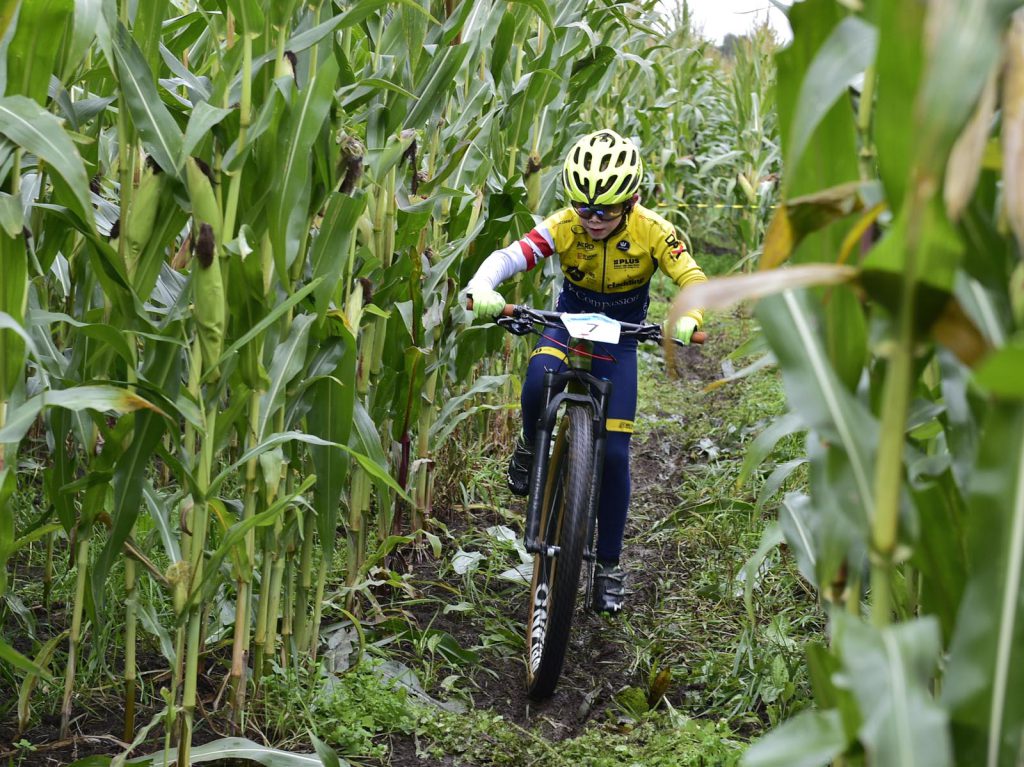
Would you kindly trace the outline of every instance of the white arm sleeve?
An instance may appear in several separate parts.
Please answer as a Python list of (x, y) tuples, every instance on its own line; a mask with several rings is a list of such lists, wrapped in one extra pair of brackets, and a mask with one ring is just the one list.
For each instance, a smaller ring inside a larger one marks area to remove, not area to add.
[(517, 273), (531, 269), (543, 258), (550, 256), (554, 251), (552, 234), (545, 225), (541, 225), (530, 231), (526, 236), (509, 246), (492, 252), (484, 261), (468, 284), (468, 288), (475, 286), (492, 290), (504, 281)]

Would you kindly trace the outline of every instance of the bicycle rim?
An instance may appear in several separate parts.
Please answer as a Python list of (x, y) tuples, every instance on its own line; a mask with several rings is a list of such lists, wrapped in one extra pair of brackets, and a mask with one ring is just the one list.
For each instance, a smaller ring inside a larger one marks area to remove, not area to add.
[(527, 680), (529, 697), (538, 699), (550, 696), (561, 674), (579, 588), (579, 580), (588, 525), (589, 498), (593, 471), (593, 429), (590, 411), (582, 406), (569, 406), (561, 423), (550, 459), (541, 512), (540, 536), (544, 545), (558, 547), (558, 554), (539, 553), (534, 555), (534, 571), (530, 595), (530, 607), (527, 625)]

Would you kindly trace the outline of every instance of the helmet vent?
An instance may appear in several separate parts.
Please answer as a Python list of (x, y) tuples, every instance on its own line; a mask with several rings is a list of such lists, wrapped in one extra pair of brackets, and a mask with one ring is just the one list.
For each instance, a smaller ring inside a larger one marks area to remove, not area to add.
[(603, 172), (607, 170), (609, 166), (611, 158), (607, 156), (602, 157), (599, 169), (600, 172)]
[(595, 194), (595, 197), (603, 195), (610, 189), (614, 188), (616, 182), (619, 177), (616, 175), (609, 177), (605, 182), (598, 184)]

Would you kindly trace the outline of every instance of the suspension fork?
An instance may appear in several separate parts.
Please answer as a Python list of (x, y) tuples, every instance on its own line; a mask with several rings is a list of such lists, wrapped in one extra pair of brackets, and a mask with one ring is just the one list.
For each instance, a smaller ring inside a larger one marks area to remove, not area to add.
[(600, 495), (605, 461), (607, 437), (607, 413), (612, 387), (611, 381), (595, 378), (589, 382), (591, 391), (598, 396), (594, 398), (597, 405), (593, 413), (594, 456), (592, 480), (588, 502), (588, 529), (583, 558), (590, 563), (596, 559), (596, 530)]
[[(530, 490), (526, 516), (524, 542), (526, 550), (531, 553), (546, 552), (545, 546), (538, 539), (542, 504), (549, 471), (548, 456), (552, 437), (562, 405), (568, 402), (581, 404), (589, 410), (594, 421), (595, 447), (595, 462), (588, 509), (588, 540), (592, 540), (596, 517), (596, 507), (605, 450), (605, 422), (609, 396), (611, 391), (611, 382), (596, 377), (586, 371), (571, 369), (561, 373), (547, 371), (544, 378), (542, 408), (537, 424), (534, 448), (534, 459), (530, 474)], [(565, 385), (574, 382), (584, 384), (583, 391), (563, 391)]]

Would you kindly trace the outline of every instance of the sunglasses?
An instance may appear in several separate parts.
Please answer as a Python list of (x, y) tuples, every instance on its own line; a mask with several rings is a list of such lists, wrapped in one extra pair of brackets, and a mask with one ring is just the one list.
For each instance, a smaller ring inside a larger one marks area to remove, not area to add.
[(595, 217), (600, 221), (605, 221), (617, 218), (623, 214), (624, 210), (624, 206), (620, 204), (609, 206), (593, 206), (573, 201), (572, 206), (574, 210), (581, 219), (586, 220)]

